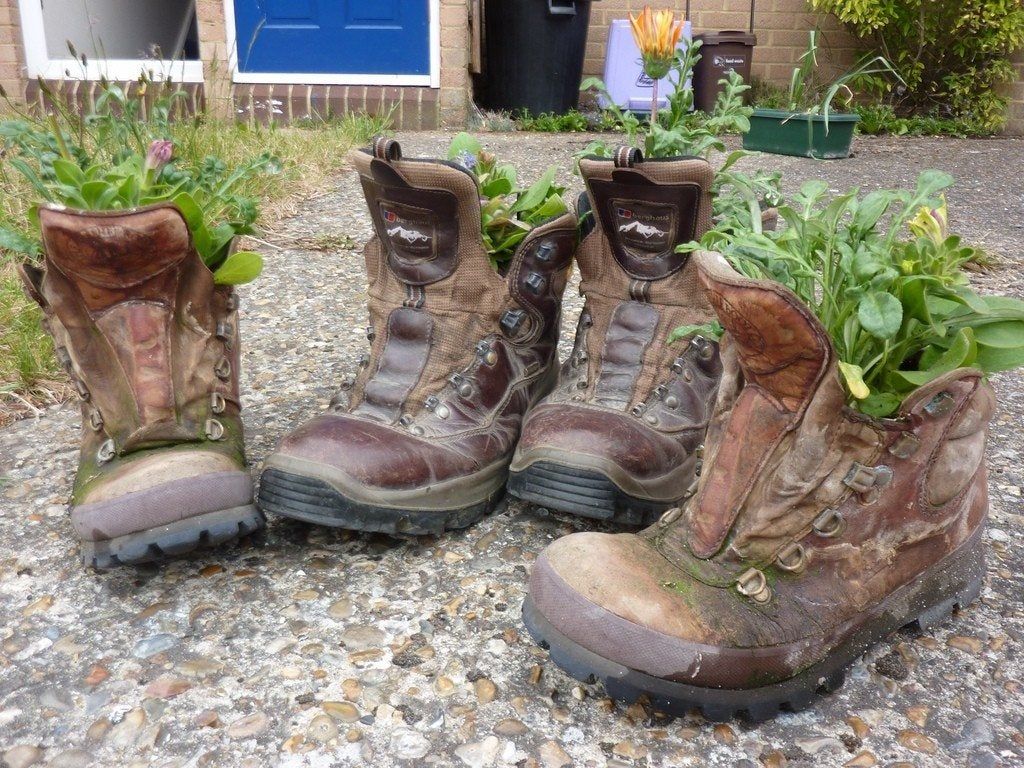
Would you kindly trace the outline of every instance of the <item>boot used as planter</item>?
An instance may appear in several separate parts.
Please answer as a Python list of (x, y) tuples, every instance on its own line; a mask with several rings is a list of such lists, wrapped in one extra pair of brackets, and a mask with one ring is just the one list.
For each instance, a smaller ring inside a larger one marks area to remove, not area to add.
[(343, 383), (329, 410), (287, 435), (265, 464), (258, 501), (264, 511), (331, 526), (404, 535), (428, 534), (467, 526), (494, 509), (503, 496), (509, 463), (524, 412), (552, 387), (557, 373), (557, 346), (561, 300), (577, 238), (575, 218), (569, 213), (535, 227), (521, 244), (502, 275), (490, 265), (481, 237), (480, 195), (475, 177), (456, 163), (401, 158), (397, 143), (378, 139), (373, 150), (353, 153), (376, 234), (366, 248), (371, 348), (354, 379)]
[(175, 205), (163, 204), (128, 212), (89, 212), (43, 207), (39, 214), (45, 257), (43, 269), (25, 265), (21, 271), (30, 294), (41, 306), (59, 358), (81, 396), (83, 420), (82, 445), (71, 505), (71, 517), (85, 563), (100, 568), (143, 562), (216, 544), (259, 530), (264, 521), (252, 502), (252, 482), (245, 463), (238, 388), (239, 348), (237, 298), (229, 286), (215, 286), (212, 275), (194, 250), (185, 221)]
[(716, 343), (700, 337), (669, 343), (669, 335), (679, 326), (707, 324), (714, 316), (699, 284), (690, 255), (675, 252), (676, 245), (700, 238), (710, 226), (712, 169), (706, 161), (694, 158), (644, 160), (638, 152), (622, 148), (614, 160), (584, 159), (579, 164), (588, 192), (580, 201), (592, 210), (584, 221), (592, 222), (577, 255), (585, 300), (572, 355), (563, 367), (557, 389), (529, 413), (511, 468), (509, 492), (529, 502), (579, 515), (637, 525), (650, 522), (692, 492), (700, 454), (721, 371)]
[(847, 408), (832, 345), (822, 326), (790, 291), (779, 284), (742, 278), (716, 254), (697, 255), (710, 300), (727, 332), (721, 345), (725, 371), (706, 444), (706, 460), (698, 490), (684, 512), (674, 509), (640, 535), (575, 534), (558, 540), (541, 555), (533, 569), (523, 616), (534, 637), (550, 648), (552, 659), (579, 679), (601, 679), (611, 696), (629, 701), (646, 692), (656, 707), (678, 714), (696, 705), (712, 720), (743, 713), (755, 720), (771, 716), (782, 706), (798, 710), (843, 681), (844, 670), (872, 644), (907, 623), (929, 626), (979, 595), (984, 571), (982, 530), (988, 506), (984, 448), (995, 395), (977, 370), (957, 369), (910, 393), (893, 419), (873, 419)]

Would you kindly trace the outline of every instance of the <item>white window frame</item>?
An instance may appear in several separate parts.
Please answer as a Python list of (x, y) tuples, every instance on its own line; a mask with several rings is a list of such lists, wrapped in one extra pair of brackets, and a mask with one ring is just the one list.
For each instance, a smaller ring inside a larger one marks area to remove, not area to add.
[(50, 58), (47, 46), (41, 0), (18, 0), (25, 52), (27, 75), (32, 79), (39, 77), (48, 80), (63, 80), (67, 79), (93, 81), (105, 78), (114, 81), (128, 81), (137, 79), (144, 71), (162, 79), (169, 76), (176, 82), (187, 83), (204, 83), (203, 63), (198, 60), (122, 59), (87, 59), (87, 65), (83, 67), (80, 61), (70, 58)]
[(250, 84), (348, 85), (403, 86), (428, 86), (434, 88), (440, 87), (441, 52), (440, 37), (440, 0), (428, 0), (430, 73), (426, 75), (292, 73), (267, 73), (239, 72), (238, 63), (234, 0), (224, 0), (229, 70), (235, 83)]

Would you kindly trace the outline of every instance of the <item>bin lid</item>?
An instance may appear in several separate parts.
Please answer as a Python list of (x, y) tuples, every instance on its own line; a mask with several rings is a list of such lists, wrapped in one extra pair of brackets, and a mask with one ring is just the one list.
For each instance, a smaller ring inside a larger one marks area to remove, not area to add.
[(724, 30), (720, 31), (705, 32), (694, 35), (694, 39), (703, 41), (704, 46), (727, 44), (737, 44), (749, 46), (755, 46), (757, 42), (756, 35), (742, 30)]

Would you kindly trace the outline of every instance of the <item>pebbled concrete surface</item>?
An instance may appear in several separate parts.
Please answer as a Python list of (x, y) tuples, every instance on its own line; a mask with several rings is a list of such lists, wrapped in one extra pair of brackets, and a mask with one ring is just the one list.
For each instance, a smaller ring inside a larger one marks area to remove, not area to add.
[[(969, 766), (977, 768), (1024, 766), (1024, 475), (1021, 468), (1024, 375), (1016, 373), (995, 377), (1001, 407), (992, 426), (989, 573), (982, 599), (934, 631), (898, 633), (856, 663), (844, 688), (805, 713), (784, 715), (762, 726), (704, 723), (697, 715), (671, 720), (643, 707), (612, 704), (597, 687), (578, 684), (557, 670), (530, 641), (517, 616), (530, 563), (548, 542), (585, 525), (515, 504), (465, 532), (408, 543), (342, 533), (276, 520), (260, 539), (157, 567), (96, 574), (81, 568), (64, 506), (74, 471), (78, 429), (76, 408), (68, 404), (0, 431), (0, 760), (10, 766), (600, 766)], [(283, 432), (325, 406), (332, 390), (365, 349), (361, 247), (370, 232), (356, 180), (347, 175), (267, 237), (267, 271), (257, 283), (242, 289), (245, 421), (253, 472)], [(745, 162), (783, 169), (790, 192), (804, 179), (825, 178), (835, 190), (909, 184), (919, 169), (948, 169), (960, 181), (949, 197), (954, 227), (1001, 258), (1000, 267), (976, 278), (981, 289), (1024, 296), (1020, 248), (1024, 235), (1024, 142), (911, 139), (859, 139), (854, 160), (828, 163), (767, 156)], [(578, 190), (568, 158), (589, 139), (585, 135), (485, 135), (486, 146), (534, 178), (548, 163), (559, 163), (563, 180)], [(408, 155), (443, 153), (448, 137), (428, 133), (400, 136)], [(580, 307), (572, 285), (564, 328), (570, 334)]]

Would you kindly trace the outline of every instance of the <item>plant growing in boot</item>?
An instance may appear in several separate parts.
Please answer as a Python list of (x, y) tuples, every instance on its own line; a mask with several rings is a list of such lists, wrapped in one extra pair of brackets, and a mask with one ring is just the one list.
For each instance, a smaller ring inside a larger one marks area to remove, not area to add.
[[(915, 190), (881, 190), (861, 196), (856, 190), (831, 198), (824, 182), (809, 182), (778, 212), (787, 225), (782, 231), (757, 233), (742, 229), (709, 232), (700, 242), (700, 247), (721, 252), (736, 270), (747, 277), (776, 280), (792, 290), (816, 317), (831, 338), (851, 406), (869, 416), (884, 417), (896, 412), (904, 398), (917, 388), (956, 369), (974, 368), (990, 374), (1024, 365), (1024, 303), (1014, 298), (981, 296), (971, 289), (963, 266), (976, 258), (975, 250), (948, 231), (946, 201), (942, 194), (954, 181), (948, 174), (929, 170), (920, 175)], [(696, 243), (682, 247), (693, 251)]]
[(481, 229), (486, 250), (493, 266), (500, 271), (505, 270), (519, 245), (536, 225), (568, 212), (568, 207), (562, 197), (566, 189), (554, 182), (557, 168), (550, 166), (535, 183), (526, 188), (519, 187), (516, 170), (512, 164), (499, 163), (494, 155), (485, 151), (475, 137), (463, 132), (453, 138), (447, 154), (448, 160), (458, 163), (476, 177), (480, 189), (481, 205)]
[[(267, 461), (260, 483), (259, 504), (265, 511), (325, 525), (405, 536), (432, 534), (468, 526), (497, 507), (504, 495), (508, 468), (525, 412), (553, 387), (558, 371), (557, 347), (562, 297), (577, 240), (577, 222), (569, 213), (533, 223), (499, 271), (493, 268), (495, 238), (488, 244), (481, 230), (481, 179), (490, 191), (502, 172), (494, 165), (480, 178), (458, 163), (435, 159), (403, 159), (398, 143), (379, 137), (370, 149), (351, 153), (350, 158), (363, 189), (375, 234), (365, 248), (369, 303), (368, 352), (353, 377), (343, 380), (328, 409), (287, 434)], [(513, 180), (503, 175), (497, 196), (505, 197)]]
[[(239, 186), (253, 175), (278, 171), (278, 161), (266, 153), (230, 170), (216, 157), (207, 157), (199, 167), (187, 167), (175, 161), (170, 122), (185, 98), (185, 93), (144, 78), (132, 95), (116, 84), (104, 83), (92, 111), (87, 114), (69, 108), (41, 81), (55, 108), (45, 119), (23, 111), (16, 118), (0, 122), (0, 138), (7, 153), (3, 163), (25, 177), (38, 197), (38, 204), (92, 211), (124, 211), (169, 202), (175, 204), (185, 216), (196, 250), (219, 284), (240, 284), (257, 278), (263, 266), (257, 253), (235, 251), (232, 246), (239, 235), (251, 234), (259, 212), (255, 201), (238, 193)], [(31, 257), (40, 252), (37, 227), (28, 238), (11, 229), (0, 230), (0, 244)], [(153, 104), (146, 104), (146, 92), (160, 91)], [(30, 213), (31, 222), (38, 227), (38, 214), (34, 207)]]
[[(592, 90), (602, 95), (608, 109), (627, 135), (626, 144), (641, 149), (646, 158), (659, 158), (693, 156), (711, 160), (713, 154), (725, 152), (727, 148), (721, 136), (730, 133), (744, 133), (749, 130), (752, 108), (744, 105), (744, 95), (750, 88), (734, 70), (721, 82), (722, 88), (711, 114), (694, 113), (693, 89), (689, 85), (694, 65), (700, 58), (701, 41), (690, 41), (684, 49), (676, 51), (672, 62), (674, 89), (667, 95), (668, 107), (654, 114), (649, 123), (644, 124), (633, 114), (617, 106), (600, 78), (587, 78), (580, 90)], [(779, 173), (759, 169), (750, 174), (740, 171), (735, 163), (752, 153), (742, 151), (730, 152), (716, 172), (711, 192), (715, 227), (728, 231), (737, 228), (760, 232), (763, 225), (759, 214), (751, 219), (751, 211), (754, 206), (769, 209), (779, 204), (782, 198)], [(593, 141), (577, 157), (613, 157), (614, 147), (603, 141)]]
[(169, 119), (172, 100), (158, 100), (147, 119), (142, 119), (140, 97), (128, 97), (117, 86), (107, 85), (94, 113), (85, 119), (63, 109), (41, 121), (29, 116), (0, 124), (8, 154), (5, 162), (29, 180), (41, 203), (31, 211), (36, 237), (7, 233), (3, 241), (31, 255), (19, 268), (28, 294), (40, 305), (58, 357), (81, 399), (83, 425), (80, 456), (71, 502), (71, 518), (85, 562), (99, 568), (147, 561), (227, 541), (262, 528), (263, 518), (252, 503), (252, 481), (246, 466), (240, 413), (238, 299), (232, 287), (259, 274), (259, 256), (232, 251), (235, 236), (250, 229), (256, 215), (255, 205), (233, 191), (238, 179), (271, 168), (272, 160), (262, 157), (231, 173), (214, 158), (198, 169), (175, 168), (172, 143), (159, 135)]
[(985, 572), (983, 529), (988, 507), (984, 444), (996, 400), (981, 371), (971, 368), (951, 369), (910, 392), (887, 419), (874, 419), (847, 406), (832, 336), (800, 297), (779, 282), (741, 276), (718, 253), (695, 253), (702, 284), (725, 332), (722, 341), (723, 376), (703, 449), (704, 464), (694, 496), (639, 535), (572, 534), (547, 547), (534, 565), (522, 616), (534, 637), (551, 652), (551, 659), (577, 678), (602, 680), (610, 696), (628, 702), (646, 694), (656, 708), (679, 715), (696, 706), (713, 721), (742, 715), (758, 721), (783, 709), (800, 710), (843, 683), (845, 670), (872, 644), (908, 623), (927, 628), (979, 596)]

